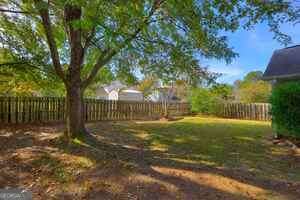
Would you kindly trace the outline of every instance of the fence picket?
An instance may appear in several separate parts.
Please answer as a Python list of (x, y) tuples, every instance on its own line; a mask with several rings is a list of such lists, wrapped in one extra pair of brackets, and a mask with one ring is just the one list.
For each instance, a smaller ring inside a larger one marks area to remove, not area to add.
[[(0, 120), (1, 124), (8, 123), (14, 124), (19, 123), (47, 122), (60, 121), (64, 121), (66, 117), (65, 111), (66, 107), (65, 98), (57, 97), (0, 97)], [(162, 103), (144, 102), (118, 101), (89, 99), (85, 99), (84, 103), (85, 113), (84, 117), (86, 121), (107, 120), (124, 120), (147, 119), (154, 119), (161, 115), (164, 110), (164, 106)], [(168, 108), (171, 115), (185, 115), (190, 113), (190, 108), (188, 103), (171, 103)]]
[(225, 103), (224, 105), (219, 108), (223, 109), (219, 112), (218, 111), (220, 117), (229, 118), (241, 119), (254, 120), (268, 121), (271, 119), (271, 115), (269, 112), (271, 105), (267, 103)]

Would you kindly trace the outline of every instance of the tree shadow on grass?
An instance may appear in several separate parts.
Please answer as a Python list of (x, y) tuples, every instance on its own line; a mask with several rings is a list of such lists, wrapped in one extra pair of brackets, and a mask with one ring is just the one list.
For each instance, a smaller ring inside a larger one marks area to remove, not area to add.
[[(75, 140), (70, 146), (58, 140), (52, 139), (45, 140), (34, 134), (23, 134), (28, 131), (18, 131), (6, 138), (2, 145), (7, 144), (1, 151), (1, 156), (4, 160), (5, 154), (20, 149), (33, 148), (37, 149), (34, 155), (43, 155), (45, 152), (49, 154), (44, 165), (45, 158), (40, 166), (49, 166), (49, 162), (54, 164), (59, 163), (59, 168), (63, 163), (56, 161), (49, 149), (56, 149), (54, 153), (84, 157), (95, 162), (94, 166), (82, 171), (74, 176), (69, 183), (70, 187), (53, 195), (57, 199), (262, 199), (269, 195), (271, 199), (285, 199), (299, 199), (300, 195), (300, 184), (294, 182), (292, 186), (285, 176), (280, 180), (267, 177), (257, 176), (257, 171), (252, 171), (247, 168), (238, 168), (240, 164), (245, 162), (250, 165), (268, 158), (255, 159), (251, 158), (252, 149), (263, 148), (254, 153), (253, 157), (268, 153), (266, 147), (257, 144), (257, 139), (262, 139), (261, 134), (255, 131), (253, 136), (242, 133), (261, 128), (264, 132), (266, 128), (255, 125), (251, 125), (239, 127), (232, 125), (225, 126), (218, 124), (208, 124), (206, 128), (195, 123), (185, 122), (177, 122), (173, 124), (145, 123), (139, 124), (124, 122), (110, 123), (106, 122), (89, 125), (92, 135), (82, 140)], [(24, 184), (21, 173), (26, 173), (30, 176), (32, 172), (24, 162), (24, 160), (11, 160), (16, 167), (14, 171), (7, 169), (6, 174), (1, 173), (1, 177), (11, 179), (14, 175), (19, 176), (6, 186), (18, 186)], [(238, 153), (237, 149), (250, 150), (239, 159), (230, 157), (231, 153)], [(211, 129), (215, 131), (207, 139), (203, 138)], [(52, 131), (39, 128), (35, 134)], [(238, 162), (239, 160), (243, 161), (232, 168), (228, 163)], [(79, 188), (85, 188), (81, 191), (73, 191), (72, 186)], [(40, 199), (50, 198), (46, 192)], [(222, 139), (215, 138), (223, 134), (227, 136)], [(154, 146), (162, 146), (162, 149), (155, 150)], [(13, 139), (19, 144), (14, 147)], [(237, 127), (240, 131), (232, 133)], [(265, 164), (262, 169), (256, 169), (260, 171), (265, 170)], [(38, 193), (46, 189), (39, 188)], [(4, 167), (9, 164), (1, 163)], [(217, 155), (224, 154), (224, 158)], [(42, 157), (37, 156), (36, 161)], [(207, 149), (202, 149), (204, 145)], [(37, 154), (40, 150), (42, 154)]]
[[(160, 142), (167, 144), (169, 148), (165, 151), (154, 150), (148, 147), (151, 145), (151, 132), (146, 141), (145, 141), (133, 134), (124, 134), (125, 126), (121, 126), (122, 133), (109, 133), (105, 134), (105, 128), (100, 130), (98, 126), (91, 132), (95, 133), (85, 141), (83, 146), (88, 149), (101, 153), (105, 152), (105, 158), (100, 158), (99, 162), (112, 158), (118, 161), (133, 166), (134, 170), (132, 172), (138, 177), (142, 174), (153, 180), (144, 182), (133, 183), (126, 181), (121, 193), (112, 193), (112, 198), (119, 198), (121, 194), (134, 194), (137, 198), (150, 199), (157, 197), (154, 195), (162, 195), (166, 199), (174, 199), (177, 195), (179, 199), (252, 199), (260, 195), (269, 196), (272, 198), (277, 196), (282, 198), (295, 199), (299, 199), (300, 193), (297, 189), (300, 185), (298, 182), (292, 185), (284, 179), (280, 180), (266, 177), (257, 176), (256, 171), (252, 171), (247, 168), (231, 168), (227, 166), (220, 165), (222, 161), (212, 156), (209, 161), (217, 161), (212, 165), (208, 165), (200, 162), (194, 163), (188, 161), (194, 159), (192, 150), (189, 155), (180, 155), (178, 151), (182, 149), (173, 148), (176, 144), (177, 135), (173, 131), (174, 137), (170, 138), (172, 135), (160, 135)], [(171, 191), (162, 188), (163, 192), (156, 188), (159, 185), (163, 188), (162, 182), (174, 186), (178, 192)], [(258, 144), (249, 137), (245, 140), (251, 144), (244, 149), (255, 147), (258, 148)], [(97, 172), (101, 171), (101, 166), (87, 172), (84, 176), (88, 174), (97, 177)], [(143, 124), (142, 131), (150, 132), (153, 131), (153, 127), (148, 129), (149, 124)], [(160, 132), (169, 131), (170, 127), (166, 125), (165, 129), (159, 126)], [(245, 134), (239, 134), (235, 133), (234, 137), (245, 139)], [(89, 195), (100, 195), (102, 188), (99, 193), (96, 188)], [(97, 154), (87, 153), (83, 155), (96, 155), (92, 159), (97, 159)], [(117, 141), (122, 141), (121, 137), (125, 137), (126, 144)], [(247, 159), (251, 152), (247, 152), (243, 159)], [(119, 132), (118, 125), (115, 125), (114, 131)], [(184, 145), (196, 145), (189, 141)], [(256, 154), (267, 153), (264, 149)], [(186, 123), (179, 126), (191, 126), (191, 124)], [(261, 135), (255, 135), (254, 139), (261, 138)], [(170, 129), (178, 129), (178, 124), (174, 127)], [(255, 127), (251, 127), (245, 128), (250, 130)], [(216, 179), (216, 181), (209, 181), (209, 179)], [(85, 151), (76, 151), (80, 154)], [(222, 186), (224, 182), (229, 185)], [(117, 136), (116, 140), (111, 137)], [(99, 179), (104, 178), (99, 175)], [(255, 160), (253, 162), (260, 161), (262, 160)], [(140, 187), (145, 189), (136, 189)], [(242, 188), (240, 191), (236, 188)], [(150, 124), (151, 127), (156, 125)], [(198, 138), (195, 142), (199, 142)], [(110, 174), (118, 174), (114, 172)]]

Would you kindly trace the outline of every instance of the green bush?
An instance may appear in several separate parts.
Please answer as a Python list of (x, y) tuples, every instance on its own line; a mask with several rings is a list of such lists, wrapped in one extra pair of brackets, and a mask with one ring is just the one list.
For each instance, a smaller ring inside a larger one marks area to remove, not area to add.
[(204, 114), (217, 114), (219, 106), (219, 99), (217, 95), (216, 95), (208, 89), (204, 88), (194, 88), (196, 89), (192, 89), (190, 97), (191, 108), (192, 112), (194, 112)]
[(279, 134), (284, 135), (292, 136), (300, 138), (300, 82), (293, 81), (295, 82), (289, 82), (280, 84), (274, 88), (271, 98), (272, 110), (272, 118), (274, 125), (274, 127)]

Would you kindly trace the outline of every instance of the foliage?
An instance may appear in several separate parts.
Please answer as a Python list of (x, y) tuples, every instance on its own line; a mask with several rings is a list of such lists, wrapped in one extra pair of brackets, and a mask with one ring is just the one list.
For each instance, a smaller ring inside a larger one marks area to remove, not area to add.
[(300, 99), (300, 82), (293, 81), (295, 82), (289, 82), (280, 84), (275, 87), (272, 93), (271, 99), (272, 109), (272, 119), (277, 130), (279, 134), (284, 134), (294, 136), (300, 138), (300, 103), (299, 105)]
[(157, 87), (159, 83), (159, 81), (156, 77), (152, 76), (147, 76), (149, 77), (146, 77), (142, 80), (141, 80), (137, 86), (137, 89), (143, 93), (144, 98), (146, 98), (153, 93), (153, 92)]
[(233, 88), (230, 84), (224, 84), (216, 83), (209, 87), (201, 87), (193, 88), (189, 95), (189, 100), (192, 106), (192, 111), (195, 112), (205, 114), (216, 114), (219, 112), (221, 104), (225, 102), (226, 101), (232, 100), (232, 96)]
[(182, 101), (186, 102), (188, 100), (189, 90), (191, 89), (191, 85), (187, 82), (184, 80), (176, 80), (174, 84), (175, 94), (176, 97)]
[[(33, 66), (27, 65), (23, 63), (14, 62), (14, 56), (9, 52), (4, 49), (1, 49), (0, 54), (0, 63), (5, 63), (0, 65), (0, 80), (1, 78), (0, 87), (0, 95), (7, 96), (39, 96), (43, 95), (50, 96), (60, 96), (64, 94), (64, 87), (62, 81), (57, 78), (54, 73), (48, 72), (43, 72)], [(13, 63), (15, 64), (8, 64)]]
[(96, 97), (96, 92), (97, 88), (102, 85), (111, 83), (112, 81), (116, 80), (116, 77), (114, 73), (107, 67), (102, 67), (104, 68), (100, 69), (95, 78), (95, 79), (92, 84), (88, 86), (84, 94), (85, 94), (86, 97)]
[(212, 93), (217, 96), (224, 100), (232, 100), (233, 96), (232, 98), (233, 92), (233, 86), (232, 86), (228, 84), (222, 84), (218, 83), (213, 85), (212, 86), (210, 89), (211, 93)]
[(261, 80), (262, 76), (262, 72), (258, 71), (253, 71), (255, 72), (250, 72), (245, 76), (243, 80), (235, 82), (235, 99), (242, 102), (249, 103), (260, 103), (258, 102), (264, 103), (268, 102), (271, 92), (271, 84), (265, 81)]
[[(137, 89), (143, 93), (145, 98), (146, 97), (150, 96), (156, 92), (158, 92), (165, 97), (168, 96), (171, 98), (176, 97), (177, 99), (175, 100), (180, 100), (185, 102), (188, 101), (189, 91), (192, 88), (193, 84), (183, 77), (179, 77), (172, 79), (171, 78), (168, 82), (166, 79), (162, 80), (154, 76), (148, 76), (141, 80), (137, 86)], [(183, 78), (181, 79), (178, 78)]]
[[(48, 4), (43, 1), (25, 1), (21, 3), (14, 0), (3, 0), (0, 5), (6, 9), (1, 9), (0, 27), (0, 36), (2, 47), (14, 54), (13, 63), (22, 63), (28, 70), (30, 65), (44, 73), (55, 72), (61, 79), (66, 80), (71, 71), (73, 59), (82, 57), (73, 55), (79, 55), (82, 47), (83, 53), (83, 59), (80, 63), (81, 79), (83, 83), (90, 83), (99, 69), (106, 65), (119, 78), (124, 79), (129, 82), (136, 82), (135, 75), (137, 67), (142, 74), (154, 74), (160, 78), (173, 79), (178, 75), (183, 76), (193, 82), (197, 82), (207, 75), (198, 61), (199, 56), (211, 58), (224, 59), (228, 62), (237, 55), (227, 43), (227, 39), (222, 32), (235, 31), (240, 27), (251, 28), (255, 23), (267, 21), (276, 38), (285, 43), (289, 41), (289, 37), (279, 32), (279, 24), (295, 20), (295, 10), (290, 2), (276, 1), (269, 2), (257, 1), (197, 1), (193, 0), (183, 1), (169, 0), (119, 1), (105, 1), (101, 0), (85, 1), (76, 0), (72, 1), (59, 0)], [(80, 12), (79, 18), (75, 17), (76, 12), (73, 12), (75, 19), (66, 17), (69, 8)], [(47, 11), (50, 16), (50, 24), (45, 24)], [(50, 42), (49, 33), (53, 35), (54, 40)], [(71, 39), (71, 34), (76, 35), (76, 40)], [(72, 45), (76, 45), (76, 51), (71, 50)], [(41, 75), (36, 72), (38, 80)], [(54, 48), (49, 48), (49, 42)], [(7, 65), (11, 62), (5, 61)]]
[(247, 74), (246, 75), (243, 80), (245, 82), (255, 82), (261, 80), (263, 76), (263, 72), (259, 71), (252, 71)]
[(250, 83), (246, 83), (240, 86), (239, 90), (240, 101), (249, 103), (253, 102), (260, 103), (258, 102), (264, 103), (269, 102), (269, 99), (271, 91), (271, 85), (267, 82), (261, 80), (256, 82)]
[(207, 88), (193, 88), (190, 95), (191, 110), (194, 112), (204, 114), (216, 114), (218, 110), (219, 98)]

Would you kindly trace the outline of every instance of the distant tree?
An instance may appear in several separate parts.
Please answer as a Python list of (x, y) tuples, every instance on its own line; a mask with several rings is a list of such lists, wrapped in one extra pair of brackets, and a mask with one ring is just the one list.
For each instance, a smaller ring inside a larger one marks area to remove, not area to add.
[(152, 76), (147, 76), (149, 77), (146, 77), (142, 80), (141, 80), (137, 86), (137, 89), (143, 93), (144, 99), (147, 99), (149, 96), (150, 95), (154, 92), (157, 87), (158, 87), (159, 81), (156, 77)]
[(181, 79), (177, 80), (176, 80), (174, 84), (175, 95), (179, 100), (180, 98), (180, 101), (186, 102), (188, 97), (189, 91), (191, 89), (192, 85), (191, 85), (187, 82), (184, 80), (179, 80)]
[(243, 82), (256, 82), (262, 79), (263, 75), (263, 72), (261, 71), (253, 71), (251, 72), (250, 72), (244, 77)]
[(211, 92), (217, 96), (224, 100), (232, 100), (233, 96), (233, 86), (228, 84), (224, 84), (216, 83), (218, 84), (214, 84), (210, 89)]
[(240, 100), (243, 102), (249, 102), (247, 103), (255, 102), (259, 102), (264, 103), (269, 102), (269, 100), (271, 93), (271, 85), (264, 81), (260, 80), (252, 83), (246, 83), (240, 86), (240, 88), (238, 89), (240, 97)]
[(198, 87), (200, 88), (193, 88), (191, 91), (190, 95), (189, 100), (191, 104), (191, 109), (193, 112), (205, 114), (216, 114), (219, 102), (220, 99), (219, 99), (217, 95), (216, 95), (207, 88), (202, 88)]
[(204, 114), (216, 114), (219, 110), (219, 106), (225, 101), (232, 100), (233, 96), (233, 86), (232, 86), (228, 84), (215, 83), (211, 86), (207, 87), (196, 87), (192, 88), (190, 93), (189, 96), (189, 100), (191, 104), (193, 113), (194, 112), (196, 112)]
[(252, 103), (253, 102), (261, 102), (263, 103), (268, 102), (271, 94), (271, 84), (267, 82), (260, 79), (262, 79), (262, 75), (263, 73), (259, 71), (253, 71), (255, 72), (250, 72), (245, 76), (243, 80), (235, 82), (235, 90), (234, 95), (235, 93), (235, 99), (242, 102)]
[(145, 0), (141, 1), (105, 0), (74, 0), (70, 1), (64, 0), (51, 1), (39, 0), (18, 1), (14, 0), (1, 0), (0, 33), (1, 45), (13, 54), (13, 61), (28, 66), (34, 66), (45, 72), (54, 72), (56, 76), (65, 87), (67, 104), (67, 126), (66, 137), (70, 139), (87, 133), (84, 124), (84, 114), (83, 97), (86, 90), (92, 83), (101, 68), (106, 66), (115, 71), (127, 72), (129, 67), (132, 75), (137, 67), (145, 73), (150, 73), (165, 76), (183, 71), (192, 76), (199, 65), (191, 65), (191, 61), (197, 61), (200, 56), (209, 58), (224, 59), (228, 62), (237, 55), (227, 43), (227, 38), (221, 34), (225, 31), (236, 31), (239, 27), (250, 28), (258, 22), (267, 21), (276, 38), (284, 42), (289, 42), (290, 38), (280, 32), (278, 27), (281, 23), (293, 21), (298, 13), (292, 3), (280, 0), (274, 1), (235, 1), (187, 0), (183, 1), (175, 0)]

